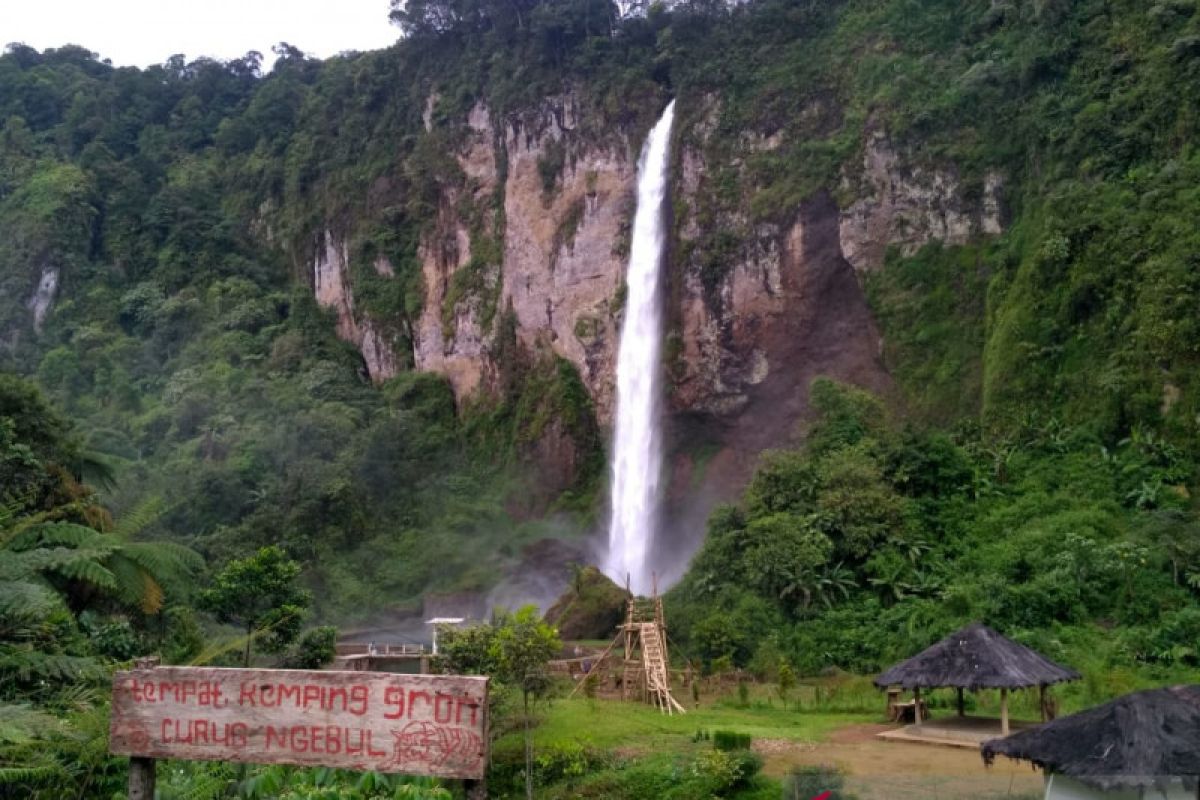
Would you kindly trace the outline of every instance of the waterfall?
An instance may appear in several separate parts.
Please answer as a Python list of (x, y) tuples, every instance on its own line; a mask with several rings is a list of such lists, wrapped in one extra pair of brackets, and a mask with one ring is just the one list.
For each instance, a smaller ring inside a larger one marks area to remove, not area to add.
[(627, 291), (618, 353), (616, 419), (612, 466), (611, 517), (606, 573), (620, 584), (628, 574), (634, 592), (644, 594), (650, 589), (651, 575), (647, 559), (658, 522), (662, 457), (661, 428), (659, 416), (660, 360), (663, 331), (660, 269), (664, 252), (670, 135), (674, 113), (673, 99), (648, 136), (639, 163), (636, 212), (626, 282)]

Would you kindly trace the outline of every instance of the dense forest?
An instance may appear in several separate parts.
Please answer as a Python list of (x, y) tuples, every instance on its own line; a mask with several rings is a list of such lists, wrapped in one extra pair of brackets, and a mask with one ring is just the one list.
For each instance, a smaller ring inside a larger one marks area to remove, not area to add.
[[(695, 269), (715, 287), (759, 226), (781, 221), (815, 195), (854, 201), (868, 136), (881, 130), (916, 163), (950, 168), (968, 198), (982, 196), (989, 174), (1004, 174), (1004, 231), (964, 243), (890, 249), (883, 268), (861, 276), (896, 390), (882, 397), (824, 377), (805, 387), (814, 410), (800, 448), (766, 453), (740, 500), (713, 513), (704, 545), (666, 603), (679, 648), (705, 670), (743, 668), (775, 681), (780, 670), (871, 672), (971, 620), (982, 620), (1086, 673), (1067, 701), (1096, 702), (1137, 686), (1195, 676), (1200, 668), (1200, 233), (1194, 224), (1200, 204), (1200, 5), (1194, 0), (757, 0), (731, 5), (703, 0), (620, 8), (606, 0), (412, 0), (392, 5), (400, 41), (390, 49), (317, 60), (282, 42), (269, 73), (256, 52), (228, 63), (175, 55), (148, 69), (112, 66), (79, 44), (39, 52), (15, 42), (0, 57), (0, 694), (0, 796), (54, 796), (65, 779), (78, 797), (113, 796), (125, 767), (102, 752), (107, 673), (148, 651), (170, 663), (251, 661), (319, 665), (334, 634), (313, 626), (418, 610), (426, 592), (486, 592), (520, 563), (527, 544), (553, 536), (578, 545), (604, 521), (605, 433), (579, 374), (569, 361), (519, 344), (488, 276), (502, 258), (503, 198), (474, 196), (454, 154), (477, 101), (501, 118), (568, 90), (581, 102), (589, 128), (641, 140), (668, 97), (677, 97), (683, 141), (705, 125), (705, 205), (675, 212), (699, 221), (700, 238), (671, 252), (671, 271)], [(494, 336), (496, 369), (485, 392), (457, 399), (445, 377), (411, 368), (412, 334), (423, 300), (420, 242), (438, 223), (440, 197), (459, 189), (472, 250), (447, 297), (474, 299)], [(347, 237), (357, 303), (383, 325), (405, 368), (374, 383), (358, 350), (338, 337), (336, 315), (316, 302), (307, 269), (331, 223)], [(541, 497), (531, 454), (552, 422), (567, 430), (580, 455), (570, 486)], [(251, 570), (279, 578), (275, 610), (252, 615), (222, 594)], [(218, 796), (233, 770), (181, 768), (173, 796)], [(438, 796), (436, 787), (384, 782), (347, 797)], [(247, 797), (271, 796), (270, 781), (308, 781), (268, 771), (240, 784)], [(538, 162), (552, 194), (564, 155)], [(782, 141), (772, 150), (747, 145), (755, 137)]]

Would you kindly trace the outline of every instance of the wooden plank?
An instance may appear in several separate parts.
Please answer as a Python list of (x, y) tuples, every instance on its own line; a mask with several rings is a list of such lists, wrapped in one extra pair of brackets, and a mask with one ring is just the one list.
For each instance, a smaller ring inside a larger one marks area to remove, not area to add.
[(354, 671), (321, 671), (162, 667), (119, 672), (114, 676), (109, 752), (137, 757), (291, 764), (472, 779), (483, 778), (487, 763), (487, 677), (408, 675)]

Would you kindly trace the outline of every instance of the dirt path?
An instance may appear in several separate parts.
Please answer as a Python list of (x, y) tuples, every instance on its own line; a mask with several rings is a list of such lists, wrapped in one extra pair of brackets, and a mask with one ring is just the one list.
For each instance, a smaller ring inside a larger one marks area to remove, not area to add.
[(836, 730), (825, 742), (810, 744), (781, 740), (755, 741), (755, 748), (765, 759), (765, 772), (782, 777), (794, 766), (835, 765), (847, 775), (847, 788), (861, 800), (988, 800), (1004, 798), (1022, 799), (1040, 797), (1043, 790), (1042, 776), (1026, 764), (999, 760), (992, 768), (985, 768), (977, 751), (969, 749), (882, 741), (874, 735), (889, 728), (883, 725), (852, 725)]

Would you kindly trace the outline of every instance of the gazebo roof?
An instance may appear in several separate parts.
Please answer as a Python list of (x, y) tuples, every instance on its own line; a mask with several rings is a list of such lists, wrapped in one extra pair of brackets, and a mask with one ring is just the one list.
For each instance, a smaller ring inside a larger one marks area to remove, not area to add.
[(1079, 679), (1079, 674), (1004, 636), (979, 623), (975, 623), (957, 631), (913, 657), (892, 667), (877, 678), (874, 683), (879, 687), (900, 686), (906, 689), (952, 687), (974, 690), (1007, 688), (1013, 689), (1052, 684)]
[(990, 765), (997, 755), (1029, 761), (1052, 772), (1062, 773), (1101, 790), (1123, 787), (1157, 785), (1166, 777), (1182, 777), (1188, 789), (1194, 791), (1200, 774), (1200, 686), (1191, 685), (1136, 692), (1099, 706), (1001, 739), (989, 740), (982, 745), (982, 757)]

